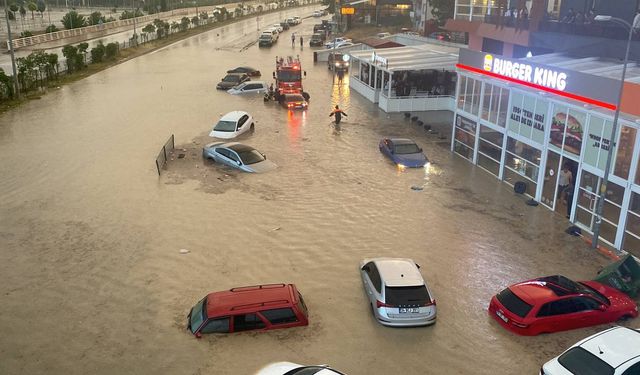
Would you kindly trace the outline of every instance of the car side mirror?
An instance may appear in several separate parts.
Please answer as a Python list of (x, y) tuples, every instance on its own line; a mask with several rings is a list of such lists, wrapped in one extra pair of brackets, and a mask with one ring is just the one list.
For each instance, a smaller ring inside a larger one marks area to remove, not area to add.
[(196, 332), (195, 335), (196, 338), (200, 339), (202, 336), (203, 335), (199, 332)]

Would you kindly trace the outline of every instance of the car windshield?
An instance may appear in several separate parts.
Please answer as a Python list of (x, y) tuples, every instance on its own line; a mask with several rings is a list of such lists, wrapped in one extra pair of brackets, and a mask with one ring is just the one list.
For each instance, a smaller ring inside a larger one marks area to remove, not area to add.
[(558, 358), (559, 363), (573, 374), (578, 375), (610, 375), (614, 374), (614, 368), (586, 350), (580, 347), (574, 347), (567, 351)]
[(236, 130), (236, 125), (235, 121), (228, 121), (220, 120), (216, 125), (214, 128), (215, 131), (230, 132), (232, 132)]
[(206, 304), (206, 297), (201, 300), (191, 309), (189, 327), (193, 334), (200, 326), (205, 319), (204, 307)]
[(425, 285), (415, 286), (393, 287), (385, 286), (385, 303), (392, 306), (409, 305), (424, 305), (430, 302), (431, 298)]
[(296, 82), (301, 80), (301, 74), (300, 70), (282, 70), (277, 72), (277, 77), (279, 81), (286, 82)]
[(271, 40), (272, 37), (271, 34), (262, 34), (260, 37), (261, 40)]
[(514, 293), (508, 288), (497, 294), (496, 299), (508, 310), (518, 316), (523, 318), (529, 313), (533, 306), (527, 303), (514, 294)]
[(420, 151), (419, 147), (415, 144), (396, 144), (394, 147), (394, 152), (397, 154), (408, 154), (419, 153)]
[(245, 150), (241, 151), (238, 151), (240, 158), (245, 165), (249, 165), (264, 161), (265, 159), (262, 154), (261, 154), (256, 150)]
[(228, 75), (222, 80), (225, 82), (239, 82), (240, 78), (239, 76), (235, 75)]
[(300, 102), (304, 101), (304, 98), (300, 95), (287, 95), (286, 97), (286, 101), (289, 102)]
[(582, 287), (582, 291), (591, 295), (596, 299), (601, 302), (607, 305), (610, 305), (610, 302), (608, 298), (596, 290), (585, 284), (581, 283), (578, 284)]
[(326, 369), (326, 367), (322, 366), (307, 366), (303, 367), (298, 367), (283, 374), (286, 375), (312, 375), (320, 372), (321, 371)]

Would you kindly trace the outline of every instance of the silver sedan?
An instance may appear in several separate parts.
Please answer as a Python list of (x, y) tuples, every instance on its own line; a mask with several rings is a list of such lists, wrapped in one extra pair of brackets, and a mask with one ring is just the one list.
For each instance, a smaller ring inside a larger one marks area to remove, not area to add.
[(250, 146), (235, 142), (226, 143), (224, 142), (217, 142), (205, 145), (203, 149), (203, 158), (212, 160), (246, 172), (257, 173), (264, 172), (277, 168), (276, 164), (268, 160), (265, 155)]

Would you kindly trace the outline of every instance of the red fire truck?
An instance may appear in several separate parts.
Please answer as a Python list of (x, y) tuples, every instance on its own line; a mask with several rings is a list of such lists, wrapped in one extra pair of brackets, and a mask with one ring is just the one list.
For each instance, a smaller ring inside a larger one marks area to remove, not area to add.
[(305, 100), (309, 101), (309, 94), (303, 91), (302, 81), (303, 73), (306, 77), (306, 71), (301, 70), (301, 65), (299, 57), (295, 57), (289, 56), (285, 58), (276, 56), (276, 70), (273, 75), (276, 82), (274, 97), (278, 102), (281, 102), (286, 94), (298, 94), (303, 96)]

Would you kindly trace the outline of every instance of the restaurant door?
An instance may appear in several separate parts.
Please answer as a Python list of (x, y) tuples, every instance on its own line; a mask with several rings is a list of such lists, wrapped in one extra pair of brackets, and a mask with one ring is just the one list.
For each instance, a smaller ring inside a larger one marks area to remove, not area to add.
[(544, 181), (541, 202), (546, 206), (552, 210), (554, 210), (556, 201), (557, 193), (556, 194), (557, 186), (558, 171), (560, 163), (560, 156), (558, 153), (548, 150), (547, 159), (545, 170)]
[[(602, 178), (583, 169), (578, 194), (575, 221), (592, 234), (593, 225), (596, 219), (596, 211), (599, 194), (602, 182)], [(600, 230), (600, 237), (611, 245), (615, 245), (618, 224), (622, 209), (622, 203), (625, 189), (621, 186), (609, 181), (607, 185), (607, 190), (603, 208), (603, 215)]]

